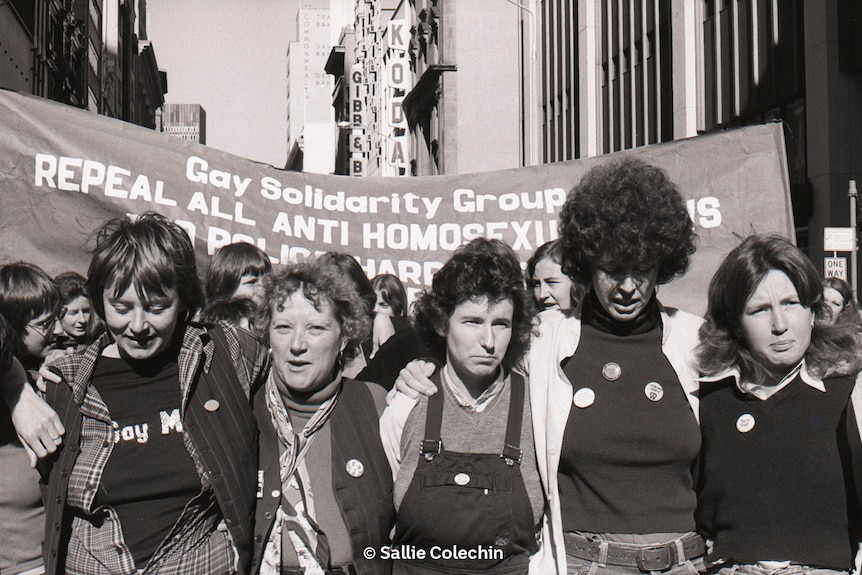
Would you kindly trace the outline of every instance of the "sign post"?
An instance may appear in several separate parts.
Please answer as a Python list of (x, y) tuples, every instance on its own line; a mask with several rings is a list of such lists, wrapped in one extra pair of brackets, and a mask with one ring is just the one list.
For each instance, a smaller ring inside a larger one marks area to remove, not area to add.
[[(849, 180), (848, 195), (850, 203), (850, 226), (853, 230), (855, 240), (857, 236), (857, 224), (856, 220), (857, 214), (857, 204), (858, 194), (855, 180)], [(854, 295), (857, 291), (858, 260), (856, 256), (857, 246), (855, 241), (852, 253), (853, 258), (852, 265), (851, 285)]]
[(824, 257), (824, 269), (825, 277), (834, 277), (847, 281), (847, 257)]
[(855, 225), (851, 227), (824, 227), (824, 251), (829, 252), (833, 252), (833, 257), (824, 257), (824, 273), (825, 277), (835, 277), (847, 281), (847, 257), (837, 257), (837, 252), (849, 252), (854, 253), (856, 249), (856, 230)]

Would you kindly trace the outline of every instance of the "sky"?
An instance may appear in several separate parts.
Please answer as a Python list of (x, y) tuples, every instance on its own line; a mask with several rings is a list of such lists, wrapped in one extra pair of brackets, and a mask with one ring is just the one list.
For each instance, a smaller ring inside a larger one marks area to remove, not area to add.
[(202, 105), (207, 115), (207, 146), (249, 159), (283, 168), (286, 160), (286, 58), (288, 42), (296, 38), (296, 0), (147, 0), (147, 35), (153, 46), (159, 68), (167, 73), (168, 83), (167, 103), (196, 103)]

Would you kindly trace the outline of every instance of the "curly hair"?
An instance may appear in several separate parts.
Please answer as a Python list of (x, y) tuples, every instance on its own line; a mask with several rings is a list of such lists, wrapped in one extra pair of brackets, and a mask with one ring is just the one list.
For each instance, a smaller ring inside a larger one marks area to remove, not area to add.
[(207, 302), (214, 302), (218, 300), (230, 300), (238, 288), (244, 276), (251, 275), (263, 277), (272, 271), (272, 265), (268, 256), (261, 249), (254, 245), (246, 242), (239, 242), (222, 246), (214, 253), (208, 268), (204, 283)]
[(285, 301), (300, 290), (305, 298), (312, 303), (317, 311), (325, 301), (331, 305), (341, 329), (341, 335), (348, 341), (343, 354), (346, 359), (352, 359), (358, 355), (362, 341), (368, 338), (371, 331), (371, 321), (367, 313), (366, 305), (361, 297), (353, 280), (328, 258), (313, 258), (306, 261), (289, 265), (283, 269), (268, 275), (263, 279), (264, 297), (261, 309), (260, 328), (267, 341), (273, 312), (277, 309), (281, 309)]
[(134, 221), (127, 217), (109, 220), (94, 233), (96, 244), (88, 271), (87, 290), (93, 307), (100, 319), (104, 320), (104, 291), (110, 288), (117, 297), (133, 285), (138, 296), (143, 300), (150, 294), (166, 295), (170, 292), (177, 292), (181, 308), (186, 314), (185, 322), (191, 318), (204, 302), (203, 290), (198, 276), (193, 245), (185, 230), (164, 216), (155, 212), (146, 212)]
[(822, 279), (823, 288), (830, 288), (836, 290), (842, 297), (844, 304), (833, 323), (849, 323), (858, 325), (862, 325), (862, 317), (860, 317), (858, 305), (854, 295), (852, 287), (845, 281), (836, 277), (830, 277)]
[(593, 269), (601, 259), (622, 262), (655, 263), (658, 267), (658, 284), (664, 284), (687, 271), (691, 256), (695, 251), (695, 235), (692, 221), (678, 189), (663, 170), (633, 157), (623, 157), (592, 168), (583, 177), (580, 182), (569, 194), (559, 216), (559, 230), (563, 251), (563, 271), (577, 282), (586, 284), (590, 281)]
[(389, 304), (395, 316), (406, 316), (407, 310), (407, 298), (406, 291), (403, 284), (399, 278), (392, 274), (379, 274), (371, 280), (375, 292), (379, 292), (383, 300)]
[(431, 288), (422, 292), (413, 304), (414, 324), (432, 356), (442, 363), (446, 358), (446, 336), (448, 321), (460, 304), (470, 301), (485, 299), (491, 303), (509, 299), (513, 305), (512, 337), (503, 361), (503, 367), (509, 369), (519, 364), (527, 352), (534, 327), (533, 321), (536, 313), (535, 301), (525, 287), (519, 263), (507, 245), (500, 241), (477, 238), (457, 250), (453, 255), (434, 275)]
[[(801, 305), (812, 310), (816, 318), (828, 313), (825, 306), (820, 276), (807, 256), (785, 239), (777, 236), (753, 236), (748, 237), (728, 254), (718, 268), (709, 285), (706, 321), (700, 328), (700, 343), (695, 353), (702, 372), (706, 375), (717, 375), (736, 367), (744, 380), (763, 384), (771, 374), (752, 355), (744, 339), (741, 320), (748, 301), (766, 275), (771, 271), (782, 271), (795, 287)], [(862, 369), (860, 328), (854, 325), (827, 326), (815, 321), (809, 347), (805, 354), (806, 366), (812, 374), (818, 377), (855, 373)]]

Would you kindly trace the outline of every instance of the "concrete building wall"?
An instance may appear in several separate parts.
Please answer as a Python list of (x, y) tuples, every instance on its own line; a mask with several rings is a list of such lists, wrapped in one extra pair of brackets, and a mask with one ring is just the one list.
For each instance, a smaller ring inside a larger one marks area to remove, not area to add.
[(839, 18), (835, 2), (805, 2), (804, 6), (807, 166), (808, 177), (812, 188), (813, 206), (808, 235), (809, 253), (822, 272), (823, 256), (832, 254), (823, 252), (823, 228), (829, 226), (844, 227), (850, 224), (850, 213), (848, 195), (849, 180), (856, 179), (857, 189), (862, 189), (862, 72), (847, 72), (839, 69)]
[(161, 126), (161, 131), (173, 137), (197, 142), (201, 144), (206, 144), (206, 113), (203, 107), (198, 104), (165, 103), (162, 107), (160, 118)]
[(12, 4), (3, 2), (0, 6), (0, 58), (0, 86), (9, 89), (31, 93), (33, 84), (32, 73), (32, 41)]
[[(455, 129), (445, 131), (446, 161), (446, 173), (464, 173), (490, 171), (518, 167), (520, 163), (520, 39), (518, 35), (520, 12), (517, 6), (495, 0), (474, 0), (470, 2), (454, 2), (448, 3), (454, 10), (454, 23), (444, 22), (445, 29), (454, 31), (447, 39), (445, 59), (458, 65), (457, 72), (445, 75), (443, 93), (448, 125)], [(454, 122), (448, 122), (448, 115), (454, 116)]]
[[(785, 126), (785, 142), (798, 243), (823, 270), (823, 227), (849, 225), (848, 180), (855, 179), (862, 188), (862, 42), (862, 10), (858, 2), (843, 0), (827, 2), (748, 0), (719, 1), (634, 0), (624, 3), (595, 0), (546, 0), (541, 7), (543, 155), (543, 161), (589, 156), (746, 125), (781, 120)], [(566, 35), (565, 23), (573, 21), (578, 41)], [(567, 105), (578, 109), (573, 123), (564, 112)], [(568, 76), (567, 57), (574, 60), (574, 76)], [(575, 151), (567, 143), (571, 136), (579, 143)], [(574, 91), (578, 96), (573, 102), (565, 99)]]
[(288, 57), (288, 168), (309, 172), (330, 174), (334, 171), (336, 136), (334, 113), (331, 104), (333, 80), (324, 70), (332, 44), (332, 7), (329, 2), (319, 0), (315, 2), (303, 2), (298, 9), (296, 21), (298, 40), (290, 43)]

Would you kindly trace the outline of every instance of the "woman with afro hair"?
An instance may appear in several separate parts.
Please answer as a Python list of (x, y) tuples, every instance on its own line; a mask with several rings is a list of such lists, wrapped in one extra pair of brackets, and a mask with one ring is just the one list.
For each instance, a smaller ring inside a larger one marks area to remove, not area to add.
[(569, 316), (553, 311), (542, 314), (541, 334), (530, 356), (531, 395), (537, 455), (548, 502), (545, 544), (554, 548), (558, 572), (632, 574), (654, 572), (689, 574), (703, 568), (704, 541), (695, 533), (695, 498), (692, 471), (700, 449), (696, 373), (691, 363), (701, 318), (661, 306), (656, 295), (657, 287), (684, 273), (695, 250), (693, 225), (679, 191), (663, 170), (628, 156), (591, 169), (569, 196), (559, 216), (564, 272), (591, 287), (580, 306)]

